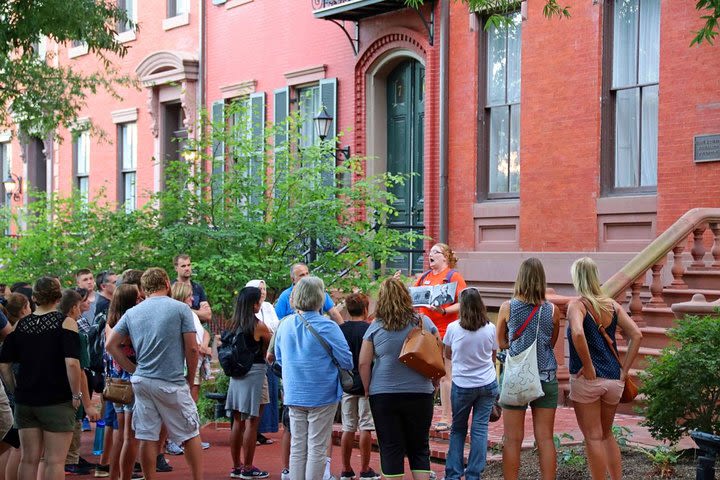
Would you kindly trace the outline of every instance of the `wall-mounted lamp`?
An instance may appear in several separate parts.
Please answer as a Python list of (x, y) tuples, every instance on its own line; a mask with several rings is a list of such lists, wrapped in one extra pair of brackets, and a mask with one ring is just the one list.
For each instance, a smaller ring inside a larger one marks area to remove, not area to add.
[(6, 193), (12, 196), (15, 201), (19, 201), (22, 197), (22, 177), (19, 176), (11, 172), (7, 178), (3, 181), (4, 187)]
[[(313, 119), (316, 132), (321, 141), (324, 141), (327, 137), (329, 133), (331, 125), (334, 119), (326, 110), (325, 106), (323, 106), (320, 111)], [(342, 153), (347, 161), (350, 157), (350, 145), (344, 148), (337, 149), (338, 152)]]

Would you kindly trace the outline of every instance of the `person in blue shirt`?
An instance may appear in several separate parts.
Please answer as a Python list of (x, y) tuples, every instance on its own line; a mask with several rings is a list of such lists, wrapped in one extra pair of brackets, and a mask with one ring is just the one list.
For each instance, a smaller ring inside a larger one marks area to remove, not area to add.
[[(290, 299), (293, 288), (301, 279), (310, 275), (309, 269), (307, 265), (303, 263), (296, 263), (291, 266), (290, 274), (292, 285), (281, 293), (275, 305), (275, 310), (278, 318), (281, 319), (295, 312), (295, 310), (290, 303)], [(345, 323), (341, 315), (329, 295), (325, 292), (321, 313), (326, 314), (339, 325)]]
[(289, 469), (294, 480), (314, 480), (322, 478), (326, 463), (326, 452), (338, 403), (342, 396), (338, 370), (332, 360), (330, 354), (312, 331), (312, 328), (326, 343), (341, 369), (353, 369), (352, 353), (342, 332), (337, 324), (319, 313), (325, 298), (325, 289), (322, 280), (316, 277), (306, 276), (295, 285), (293, 300), (298, 312), (282, 320), (276, 333), (275, 354), (277, 361), (282, 367), (282, 376), (284, 387), (284, 404), (289, 407), (290, 426), (292, 433)]

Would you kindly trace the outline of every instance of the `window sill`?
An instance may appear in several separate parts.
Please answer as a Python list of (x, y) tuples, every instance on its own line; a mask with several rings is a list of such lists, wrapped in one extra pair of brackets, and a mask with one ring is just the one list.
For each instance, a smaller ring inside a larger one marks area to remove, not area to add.
[(226, 4), (226, 10), (228, 10), (247, 4), (251, 3), (255, 0), (229, 0)]
[(189, 17), (189, 13), (185, 13), (173, 17), (164, 19), (162, 24), (163, 30), (167, 31), (169, 30), (187, 25), (189, 25), (190, 21)]
[(87, 44), (83, 44), (75, 47), (71, 47), (68, 51), (68, 55), (70, 59), (75, 58), (88, 54), (89, 50), (88, 46)]
[(116, 40), (120, 43), (127, 43), (136, 40), (136, 33), (134, 29), (131, 29), (117, 34), (116, 36)]

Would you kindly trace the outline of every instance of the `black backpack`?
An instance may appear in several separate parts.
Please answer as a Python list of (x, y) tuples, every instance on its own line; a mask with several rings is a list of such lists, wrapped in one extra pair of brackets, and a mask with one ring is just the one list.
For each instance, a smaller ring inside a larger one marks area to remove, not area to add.
[(107, 321), (107, 313), (101, 312), (96, 317), (88, 333), (88, 345), (90, 364), (89, 369), (96, 373), (104, 373), (105, 336), (105, 328)]
[(242, 377), (246, 375), (252, 367), (257, 352), (257, 348), (253, 349), (249, 348), (245, 341), (245, 334), (239, 329), (235, 331), (224, 331), (221, 336), (221, 345), (218, 349), (218, 356), (219, 362), (225, 374), (229, 377)]

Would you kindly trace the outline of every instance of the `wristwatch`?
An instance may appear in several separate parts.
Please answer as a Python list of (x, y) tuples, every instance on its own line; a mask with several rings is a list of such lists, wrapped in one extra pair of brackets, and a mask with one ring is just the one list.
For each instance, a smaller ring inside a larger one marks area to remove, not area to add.
[(76, 394), (74, 394), (72, 395), (72, 399), (75, 400), (82, 400), (83, 396), (83, 394), (84, 393), (80, 392)]

